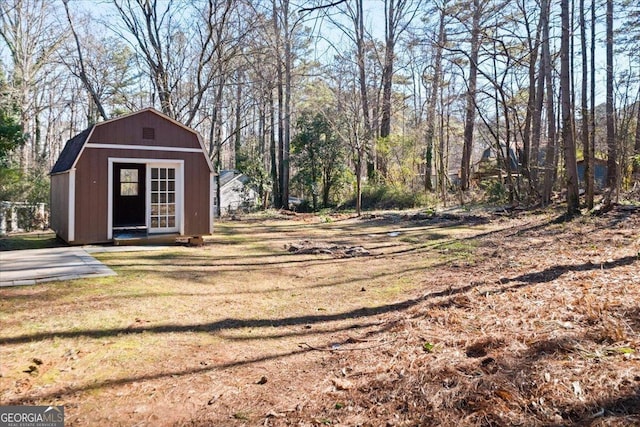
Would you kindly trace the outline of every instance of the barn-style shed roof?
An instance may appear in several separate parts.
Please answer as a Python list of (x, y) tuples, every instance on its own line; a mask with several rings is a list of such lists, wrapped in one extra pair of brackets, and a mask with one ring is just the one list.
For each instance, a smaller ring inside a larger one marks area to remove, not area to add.
[(192, 129), (158, 111), (153, 108), (147, 108), (142, 110), (102, 122), (94, 124), (67, 141), (58, 159), (50, 173), (55, 174), (65, 172), (73, 168), (85, 145), (88, 141), (96, 128), (137, 115), (150, 112), (196, 135), (201, 147), (202, 151), (206, 158), (210, 170), (213, 171), (213, 167), (207, 153), (200, 135)]
[(72, 168), (73, 165), (95, 125), (86, 129), (69, 140), (67, 141), (57, 161), (51, 171), (52, 174), (64, 172)]

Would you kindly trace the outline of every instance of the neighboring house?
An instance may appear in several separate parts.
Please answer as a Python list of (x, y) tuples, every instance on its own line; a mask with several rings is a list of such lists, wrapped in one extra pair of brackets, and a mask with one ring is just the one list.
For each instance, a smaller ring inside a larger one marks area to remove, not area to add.
[[(594, 180), (596, 189), (602, 189), (606, 187), (607, 167), (607, 160), (597, 159), (596, 157), (594, 164)], [(584, 177), (585, 173), (585, 161), (581, 160), (577, 162), (577, 167), (580, 186), (585, 186), (585, 181)]]
[[(491, 146), (484, 150), (481, 157), (480, 162), (498, 162), (498, 153), (496, 147)], [(517, 171), (518, 166), (518, 162), (517, 157), (512, 147), (509, 148), (510, 160), (510, 167), (513, 172)], [(506, 146), (502, 145), (501, 149), (504, 154), (506, 150)], [(503, 167), (503, 165), (500, 166)]]
[[(496, 178), (506, 173), (503, 162), (498, 162), (498, 154), (495, 147), (491, 146), (483, 151), (482, 155), (479, 161), (472, 165), (472, 179), (479, 181), (490, 178)], [(513, 148), (509, 148), (510, 169), (512, 174), (518, 174), (518, 160)], [(506, 147), (502, 146), (502, 152), (506, 153)]]
[(195, 131), (149, 107), (138, 112), (95, 124), (68, 141), (51, 172), (51, 186), (50, 225), (59, 237), (71, 244), (86, 244), (110, 242), (120, 235), (133, 232), (147, 236), (160, 235), (200, 236), (212, 233), (213, 223), (213, 169), (200, 135)]
[[(249, 177), (235, 170), (225, 170), (220, 172), (220, 197), (221, 201), (220, 208), (220, 212), (222, 216), (231, 214), (240, 209), (251, 209), (256, 205), (259, 197), (257, 192), (249, 183)], [(217, 207), (214, 200), (214, 208)]]

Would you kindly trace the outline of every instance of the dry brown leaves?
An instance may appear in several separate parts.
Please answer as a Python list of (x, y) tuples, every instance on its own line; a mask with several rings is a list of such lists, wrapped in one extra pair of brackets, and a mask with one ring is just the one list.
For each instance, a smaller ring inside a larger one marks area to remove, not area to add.
[(387, 346), (352, 352), (333, 352), (320, 368), (330, 380), (327, 387), (305, 397), (307, 405), (280, 418), (265, 418), (265, 425), (440, 425), (444, 426), (543, 425), (640, 425), (640, 211), (617, 209), (600, 218), (587, 217), (556, 223), (538, 216), (524, 216), (511, 227), (480, 237), (473, 261), (462, 267), (455, 263), (434, 271), (425, 283), (420, 303), (402, 312), (383, 315), (383, 327), (369, 333), (369, 338), (387, 342)]

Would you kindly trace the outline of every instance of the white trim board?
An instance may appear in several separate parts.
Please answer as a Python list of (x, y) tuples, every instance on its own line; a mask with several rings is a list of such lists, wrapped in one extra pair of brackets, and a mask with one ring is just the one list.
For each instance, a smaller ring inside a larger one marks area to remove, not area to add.
[(209, 225), (209, 233), (213, 235), (214, 221), (214, 202), (217, 191), (215, 187), (215, 176), (214, 172), (210, 172), (209, 185)]
[(76, 169), (74, 168), (69, 170), (68, 185), (69, 185), (68, 190), (68, 234), (67, 238), (69, 242), (73, 242), (75, 239), (75, 215), (76, 185)]
[[(145, 151), (181, 152), (198, 153), (203, 153), (202, 149), (198, 148), (173, 147), (165, 146), (158, 146), (136, 145), (115, 144), (95, 143), (89, 143), (85, 144), (85, 148), (106, 149), (127, 149)], [(161, 161), (164, 159), (157, 159)]]

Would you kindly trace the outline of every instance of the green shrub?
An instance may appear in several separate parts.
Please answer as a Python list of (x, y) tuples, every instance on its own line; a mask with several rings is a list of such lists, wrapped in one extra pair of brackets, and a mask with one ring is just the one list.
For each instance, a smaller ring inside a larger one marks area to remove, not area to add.
[(508, 197), (508, 193), (507, 189), (503, 183), (499, 180), (492, 179), (490, 180), (485, 180), (480, 183), (480, 187), (484, 190), (485, 194), (485, 200), (490, 203), (503, 203), (507, 201)]
[[(407, 209), (426, 206), (431, 204), (427, 195), (420, 191), (414, 191), (410, 189), (398, 188), (393, 186), (383, 185), (370, 185), (364, 187), (362, 193), (362, 209), (368, 210), (375, 209)], [(355, 207), (355, 198), (351, 198), (345, 205), (347, 207)]]

